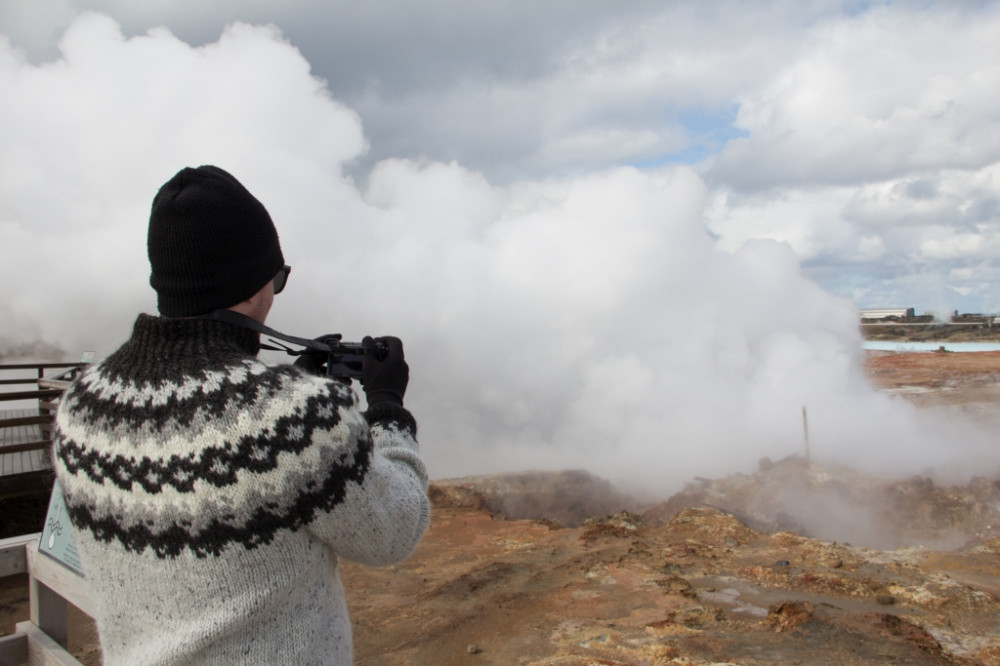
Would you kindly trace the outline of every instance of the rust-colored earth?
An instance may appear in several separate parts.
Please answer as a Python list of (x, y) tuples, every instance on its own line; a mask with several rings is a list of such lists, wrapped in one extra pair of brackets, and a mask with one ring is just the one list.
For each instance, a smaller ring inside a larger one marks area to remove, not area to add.
[[(977, 478), (962, 486), (939, 486), (929, 479), (889, 481), (793, 459), (764, 463), (753, 473), (696, 481), (665, 503), (640, 507), (604, 481), (583, 472), (508, 475), (436, 481), (432, 487), (434, 510), (431, 528), (412, 558), (394, 567), (375, 569), (345, 563), (342, 569), (355, 629), (356, 663), (365, 665), (462, 664), (581, 666), (595, 664), (1000, 664), (1000, 479)], [(870, 354), (866, 362), (873, 384), (926, 408), (956, 411), (986, 423), (1000, 423), (1000, 352), (970, 353)], [(774, 488), (804, 488), (836, 501), (877, 504), (891, 525), (878, 532), (886, 546), (816, 537), (814, 527), (800, 524), (778, 510)], [(12, 631), (14, 622), (28, 618), (24, 580), (0, 580), (0, 633)], [(71, 648), (87, 664), (99, 663), (91, 626), (77, 614), (71, 624)]]
[(891, 389), (906, 386), (933, 388), (972, 389), (996, 386), (1000, 381), (1000, 351), (990, 352), (939, 352), (909, 353), (867, 352), (866, 368), (874, 385), (880, 388)]

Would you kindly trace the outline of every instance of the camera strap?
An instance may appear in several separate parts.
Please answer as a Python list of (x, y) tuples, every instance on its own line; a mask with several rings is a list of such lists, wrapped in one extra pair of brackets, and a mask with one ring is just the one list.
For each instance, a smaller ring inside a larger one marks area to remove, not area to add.
[(333, 351), (331, 347), (325, 343), (314, 340), (288, 335), (275, 330), (249, 317), (228, 309), (219, 309), (193, 318), (225, 322), (243, 328), (255, 331), (288, 342), (305, 347), (306, 349), (297, 351), (284, 347), (277, 347), (261, 344), (261, 348), (277, 351), (282, 351), (294, 355), (298, 355), (304, 353), (308, 350), (327, 352)]

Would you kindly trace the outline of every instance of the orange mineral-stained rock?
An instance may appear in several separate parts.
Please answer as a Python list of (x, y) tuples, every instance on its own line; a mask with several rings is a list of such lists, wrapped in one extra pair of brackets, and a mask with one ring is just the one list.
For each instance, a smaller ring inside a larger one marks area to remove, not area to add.
[[(633, 512), (593, 518), (576, 527), (557, 528), (542, 520), (508, 520), (481, 507), (436, 505), (429, 534), (410, 560), (383, 570), (342, 563), (349, 596), (359, 663), (384, 664), (785, 664), (999, 664), (1000, 640), (995, 623), (1000, 614), (1000, 561), (995, 540), (982, 541), (966, 550), (941, 552), (919, 547), (887, 551), (817, 539), (790, 532), (760, 533), (725, 511), (710, 507), (687, 507), (660, 525), (651, 525)], [(474, 489), (472, 478), (462, 482)]]

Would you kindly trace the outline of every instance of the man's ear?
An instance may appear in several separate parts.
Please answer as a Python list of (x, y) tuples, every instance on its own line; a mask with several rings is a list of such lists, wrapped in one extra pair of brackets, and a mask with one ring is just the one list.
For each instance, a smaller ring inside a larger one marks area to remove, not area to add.
[(273, 284), (269, 281), (256, 293), (244, 301), (229, 307), (228, 309), (256, 320), (261, 323), (264, 323), (273, 301)]
[(238, 312), (242, 314), (246, 314), (254, 309), (256, 304), (260, 299), (259, 292), (249, 298), (226, 309)]

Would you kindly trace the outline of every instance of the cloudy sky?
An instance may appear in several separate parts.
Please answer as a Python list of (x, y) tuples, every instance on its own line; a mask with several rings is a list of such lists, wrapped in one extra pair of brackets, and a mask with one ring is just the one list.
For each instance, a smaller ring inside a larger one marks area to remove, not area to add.
[[(906, 407), (871, 392), (860, 373), (857, 307), (907, 306), (922, 311), (999, 312), (997, 283), (1000, 248), (1000, 2), (811, 0), (616, 3), (591, 0), (492, 1), (204, 0), (0, 0), (0, 284), (0, 354), (106, 354), (126, 335), (136, 312), (155, 310), (144, 246), (149, 204), (157, 187), (182, 166), (213, 163), (234, 172), (270, 209), (294, 272), (268, 323), (294, 335), (394, 333), (404, 338), (414, 371), (411, 393), (429, 454), (443, 474), (536, 465), (633, 470), (645, 460), (668, 482), (715, 470), (723, 458), (735, 468), (798, 450), (802, 437), (801, 406), (808, 404), (815, 447), (867, 452), (917, 419)], [(912, 466), (947, 462), (942, 441), (927, 441)], [(882, 462), (912, 451), (879, 445)]]

